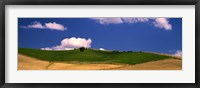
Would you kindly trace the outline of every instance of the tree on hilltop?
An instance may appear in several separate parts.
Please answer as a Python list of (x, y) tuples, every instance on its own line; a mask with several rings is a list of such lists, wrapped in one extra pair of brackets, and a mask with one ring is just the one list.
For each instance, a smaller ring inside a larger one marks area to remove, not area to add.
[(82, 52), (85, 52), (83, 51), (87, 48), (83, 47), (81, 47), (78, 49)]

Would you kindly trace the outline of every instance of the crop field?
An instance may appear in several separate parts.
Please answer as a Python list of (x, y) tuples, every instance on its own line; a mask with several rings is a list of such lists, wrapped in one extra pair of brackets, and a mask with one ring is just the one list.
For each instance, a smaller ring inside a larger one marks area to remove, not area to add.
[(173, 58), (170, 56), (168, 56), (156, 54), (143, 52), (126, 52), (110, 51), (106, 51), (90, 49), (87, 49), (83, 52), (82, 53), (79, 49), (71, 50), (55, 51), (41, 50), (37, 49), (19, 48), (18, 52), (21, 54), (36, 58), (42, 60), (53, 62), (53, 61), (66, 62), (70, 62), (87, 63), (101, 63), (118, 64), (128, 64), (132, 65), (146, 62), (160, 60), (169, 58)]

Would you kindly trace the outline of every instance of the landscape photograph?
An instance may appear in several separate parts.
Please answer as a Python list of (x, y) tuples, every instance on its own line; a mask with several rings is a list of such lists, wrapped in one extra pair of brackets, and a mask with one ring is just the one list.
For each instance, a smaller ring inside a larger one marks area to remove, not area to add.
[(182, 70), (182, 18), (174, 18), (152, 17), (91, 17), (83, 18), (79, 17), (75, 18), (44, 18), (18, 18), (18, 66), (17, 70)]

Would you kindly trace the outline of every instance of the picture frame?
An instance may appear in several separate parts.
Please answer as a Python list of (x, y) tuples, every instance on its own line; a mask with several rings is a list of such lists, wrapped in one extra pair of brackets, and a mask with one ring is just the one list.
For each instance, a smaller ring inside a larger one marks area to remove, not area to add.
[[(78, 88), (82, 87), (89, 88), (95, 88), (93, 87), (99, 88), (103, 87), (104, 88), (108, 88), (112, 87), (117, 88), (125, 88), (123, 87), (130, 88), (158, 88), (162, 87), (171, 88), (198, 88), (200, 87), (199, 74), (199, 62), (200, 64), (199, 58), (200, 58), (198, 53), (199, 53), (200, 48), (198, 44), (200, 43), (199, 39), (200, 35), (200, 27), (199, 23), (200, 19), (200, 1), (198, 0), (167, 0), (163, 1), (159, 0), (113, 0), (65, 0), (39, 0), (41, 1), (32, 0), (26, 1), (28, 0), (2, 0), (1, 3), (1, 19), (0, 17), (1, 22), (0, 27), (1, 33), (0, 46), (1, 44), (0, 50), (1, 54), (0, 55), (1, 58), (0, 63), (0, 80), (1, 80), (0, 84), (2, 88), (34, 88), (38, 87), (41, 88), (45, 87), (50, 88), (62, 88), (66, 87), (73, 88)], [(166, 5), (195, 5), (195, 83), (5, 83), (5, 75), (6, 77), (5, 70), (5, 64), (6, 66), (5, 60), (6, 58), (5, 53), (5, 46), (6, 48), (5, 41), (5, 35), (6, 37), (5, 28), (5, 17), (6, 19), (5, 10), (5, 6), (8, 5), (161, 5), (159, 6)]]

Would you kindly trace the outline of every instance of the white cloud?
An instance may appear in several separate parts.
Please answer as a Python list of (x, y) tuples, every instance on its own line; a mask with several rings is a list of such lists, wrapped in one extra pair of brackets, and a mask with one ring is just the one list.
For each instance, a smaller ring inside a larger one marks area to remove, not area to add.
[(129, 23), (140, 23), (138, 22), (143, 23), (148, 23), (146, 22), (151, 23), (155, 26), (155, 27), (167, 30), (172, 30), (172, 26), (169, 22), (169, 19), (167, 18), (119, 18), (115, 17), (117, 18), (90, 18), (92, 19), (99, 23), (104, 25), (105, 24), (114, 24)]
[(53, 23), (49, 22), (49, 23), (45, 23), (45, 27), (51, 29), (57, 30), (61, 30), (62, 31), (66, 29), (67, 28), (62, 25), (55, 22), (51, 22)]
[(121, 18), (90, 18), (96, 20), (98, 23), (103, 24), (118, 24), (123, 23), (123, 22)]
[(174, 56), (181, 57), (182, 57), (182, 51), (181, 50), (177, 50), (174, 55)]
[(117, 18), (90, 18), (97, 21), (96, 22), (100, 23), (101, 24), (114, 24), (127, 23), (133, 23), (142, 22), (146, 22), (150, 20), (147, 18), (119, 18), (115, 17)]
[(59, 24), (55, 22), (44, 23), (44, 25), (41, 25), (43, 24), (37, 21), (34, 22), (26, 26), (21, 26), (21, 28), (26, 28), (26, 29), (30, 28), (43, 29), (47, 29), (56, 30), (63, 31), (67, 29), (68, 28), (63, 25)]
[(98, 49), (104, 51), (106, 49), (102, 48), (100, 48)]
[(54, 46), (50, 48), (49, 47), (43, 48), (40, 49), (45, 50), (71, 50), (75, 48), (78, 48), (83, 47), (87, 48), (91, 47), (92, 40), (89, 38), (90, 39), (80, 38), (70, 37), (72, 38), (66, 38), (62, 40), (60, 45)]
[(133, 23), (144, 22), (148, 22), (149, 20), (149, 18), (120, 18), (122, 19), (124, 23)]
[(53, 50), (51, 48), (47, 47), (45, 48), (41, 48), (41, 50)]
[(38, 28), (42, 29), (46, 27), (44, 26), (39, 22), (36, 21), (31, 24), (26, 27), (29, 28)]
[(160, 28), (164, 28), (166, 30), (172, 30), (172, 28), (171, 23), (170, 25), (168, 19), (164, 18), (156, 18), (154, 24), (154, 26)]

